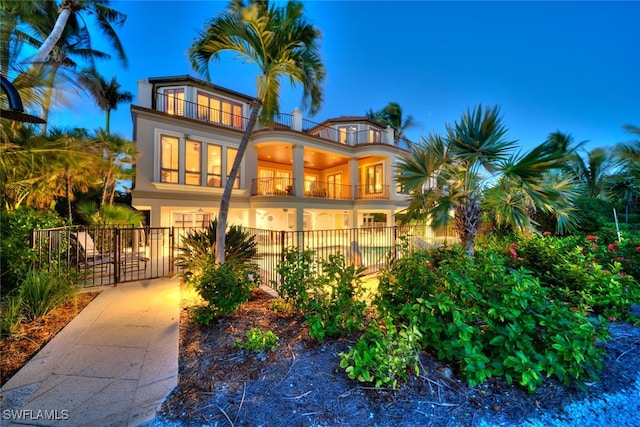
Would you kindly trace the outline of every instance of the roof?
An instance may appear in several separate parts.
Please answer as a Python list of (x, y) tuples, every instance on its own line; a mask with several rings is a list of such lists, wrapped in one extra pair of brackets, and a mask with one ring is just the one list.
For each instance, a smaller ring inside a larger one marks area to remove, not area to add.
[(236, 98), (241, 98), (247, 102), (252, 102), (255, 98), (251, 96), (238, 92), (229, 89), (194, 77), (189, 75), (182, 75), (178, 76), (151, 77), (147, 79), (150, 84), (163, 86), (179, 84), (187, 84), (221, 93), (223, 93)]

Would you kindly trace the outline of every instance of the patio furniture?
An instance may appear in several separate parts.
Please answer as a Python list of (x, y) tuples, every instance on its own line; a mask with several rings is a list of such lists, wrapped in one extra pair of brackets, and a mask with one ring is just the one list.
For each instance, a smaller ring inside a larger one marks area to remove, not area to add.
[(77, 244), (78, 263), (83, 264), (88, 268), (94, 269), (99, 268), (103, 270), (108, 269), (110, 264), (115, 265), (118, 259), (120, 267), (123, 272), (137, 271), (146, 269), (146, 265), (149, 258), (139, 253), (121, 251), (118, 253), (101, 251), (96, 245), (91, 235), (85, 231), (78, 231), (80, 232), (71, 233), (72, 237), (72, 243)]

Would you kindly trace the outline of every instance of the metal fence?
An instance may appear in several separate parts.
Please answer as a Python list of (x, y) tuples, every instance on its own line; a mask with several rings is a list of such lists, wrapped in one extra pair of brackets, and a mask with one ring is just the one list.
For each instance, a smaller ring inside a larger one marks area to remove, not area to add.
[[(139, 280), (173, 276), (180, 273), (175, 259), (180, 253), (184, 237), (200, 228), (100, 228), (64, 227), (32, 231), (32, 246), (36, 256), (35, 267), (46, 268), (55, 264), (63, 264), (81, 274), (83, 286), (97, 286)], [(426, 225), (405, 226), (375, 226), (346, 229), (302, 231), (281, 231), (250, 228), (243, 228), (246, 233), (254, 237), (257, 249), (256, 261), (265, 284), (277, 288), (280, 281), (276, 271), (278, 265), (284, 258), (285, 251), (291, 248), (312, 251), (321, 272), (321, 261), (328, 259), (330, 255), (344, 255), (348, 263), (364, 267), (367, 274), (375, 274), (391, 260), (401, 256), (400, 248), (404, 245), (410, 249), (423, 248), (445, 240), (447, 236), (438, 236)]]

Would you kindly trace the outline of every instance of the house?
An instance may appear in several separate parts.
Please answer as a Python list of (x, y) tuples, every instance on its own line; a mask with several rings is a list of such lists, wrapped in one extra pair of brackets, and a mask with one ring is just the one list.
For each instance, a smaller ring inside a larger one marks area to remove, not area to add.
[[(317, 123), (308, 120), (296, 109), (290, 114), (279, 114), (270, 128), (257, 125), (242, 162), (232, 195), (228, 220), (229, 224), (273, 230), (314, 230), (365, 227), (376, 225), (394, 225), (396, 213), (407, 206), (407, 196), (399, 192), (394, 180), (396, 163), (405, 150), (394, 143), (393, 129), (365, 117), (344, 116)], [(134, 125), (134, 140), (140, 153), (136, 166), (136, 176), (132, 193), (132, 206), (149, 214), (150, 227), (198, 227), (206, 225), (216, 216), (223, 190), (250, 113), (252, 97), (188, 76), (150, 78), (138, 83), (138, 102), (131, 109)]]

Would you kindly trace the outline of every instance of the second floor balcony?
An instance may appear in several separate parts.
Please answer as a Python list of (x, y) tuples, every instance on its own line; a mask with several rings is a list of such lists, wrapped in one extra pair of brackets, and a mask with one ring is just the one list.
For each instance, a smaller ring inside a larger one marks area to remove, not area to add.
[(295, 193), (295, 180), (288, 178), (257, 178), (252, 181), (251, 192), (251, 196), (296, 196), (310, 198), (340, 200), (389, 200), (391, 196), (390, 185), (343, 185), (334, 183), (313, 181), (305, 181), (303, 194), (299, 195)]
[[(277, 130), (289, 130), (301, 132), (314, 137), (352, 146), (367, 144), (376, 144), (397, 145), (393, 135), (393, 129), (389, 128), (385, 129), (375, 127), (365, 120), (361, 126), (348, 126), (326, 123), (321, 124), (302, 118), (300, 111), (296, 110), (291, 114), (280, 113), (275, 116), (273, 124), (269, 127), (258, 124), (255, 130), (271, 128)], [(242, 107), (235, 105), (224, 106), (220, 109), (190, 101), (184, 98), (184, 94), (179, 94), (156, 92), (154, 106), (155, 110), (174, 116), (178, 116), (205, 123), (240, 131), (244, 131), (248, 123), (248, 118), (243, 116)]]

